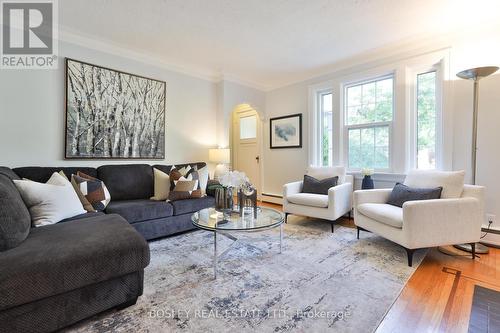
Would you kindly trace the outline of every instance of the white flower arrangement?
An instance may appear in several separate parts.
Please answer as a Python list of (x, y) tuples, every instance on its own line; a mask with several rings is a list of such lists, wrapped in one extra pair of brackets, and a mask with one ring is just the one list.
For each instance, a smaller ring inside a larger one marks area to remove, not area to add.
[(219, 180), (220, 184), (225, 187), (232, 188), (239, 188), (244, 184), (249, 182), (249, 180), (247, 176), (246, 176), (244, 172), (234, 171), (229, 171), (225, 173), (219, 178)]
[(361, 172), (363, 176), (372, 176), (374, 173), (374, 169), (370, 168), (363, 168)]

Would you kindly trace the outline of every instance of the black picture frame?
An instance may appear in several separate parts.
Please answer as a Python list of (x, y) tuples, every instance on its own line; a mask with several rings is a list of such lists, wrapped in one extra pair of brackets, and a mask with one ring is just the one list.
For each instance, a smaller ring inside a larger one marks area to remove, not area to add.
[[(278, 117), (270, 118), (270, 149), (277, 149), (298, 148), (302, 148), (302, 113), (298, 113), (300, 114), (295, 114), (283, 116)], [(298, 118), (298, 127), (294, 129), (299, 132), (293, 136), (298, 138), (298, 143), (294, 144), (286, 145), (279, 145), (273, 144), (274, 140), (273, 140), (276, 136), (276, 132), (274, 126), (275, 122), (294, 118)]]
[[(166, 136), (166, 82), (160, 80), (139, 75), (90, 63), (79, 60), (65, 57), (65, 91), (64, 96), (65, 110), (64, 125), (65, 123), (64, 140), (64, 159), (67, 160), (164, 160), (166, 144), (165, 140)], [(161, 94), (161, 102), (158, 111), (160, 111), (164, 114), (158, 118), (161, 122), (161, 129), (157, 132), (161, 139), (157, 141), (161, 143), (161, 144), (159, 153), (147, 155), (135, 156), (106, 156), (96, 155), (92, 156), (86, 155), (76, 155), (68, 153), (68, 144), (69, 138), (68, 134), (69, 114), (69, 103), (68, 99), (70, 86), (69, 81), (69, 62), (74, 62), (86, 66), (116, 73), (126, 76), (149, 81), (153, 83), (160, 84), (161, 86), (158, 90)]]

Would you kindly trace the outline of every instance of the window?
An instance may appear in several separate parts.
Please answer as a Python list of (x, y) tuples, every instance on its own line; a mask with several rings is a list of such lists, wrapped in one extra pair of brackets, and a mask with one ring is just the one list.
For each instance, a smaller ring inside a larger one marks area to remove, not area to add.
[(240, 139), (251, 139), (256, 138), (257, 134), (257, 119), (255, 115), (251, 116), (243, 117), (240, 118)]
[(331, 91), (325, 91), (317, 93), (318, 118), (319, 120), (318, 142), (320, 143), (320, 149), (319, 153), (320, 163), (323, 166), (329, 166), (333, 164), (333, 105), (332, 96), (333, 96)]
[(348, 165), (350, 169), (372, 168), (380, 170), (390, 168), (390, 133), (394, 112), (393, 108), (394, 82), (393, 75), (363, 82), (345, 87), (345, 122), (347, 141), (347, 152)]
[(417, 75), (416, 102), (416, 149), (417, 153), (416, 164), (417, 168), (422, 169), (432, 169), (436, 168), (436, 134), (437, 114), (436, 91), (436, 71), (432, 71), (423, 73)]

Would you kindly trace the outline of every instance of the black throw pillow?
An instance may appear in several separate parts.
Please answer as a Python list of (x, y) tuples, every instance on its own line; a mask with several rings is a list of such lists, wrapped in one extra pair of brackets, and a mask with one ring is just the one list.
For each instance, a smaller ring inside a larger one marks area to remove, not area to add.
[(339, 176), (337, 176), (320, 180), (310, 176), (304, 174), (304, 177), (302, 193), (322, 194), (324, 195), (328, 194), (328, 190), (332, 187), (337, 186)]
[(400, 183), (396, 183), (390, 195), (389, 199), (387, 203), (395, 206), (402, 207), (404, 203), (408, 201), (423, 200), (438, 199), (441, 197), (442, 187), (430, 188), (412, 188)]

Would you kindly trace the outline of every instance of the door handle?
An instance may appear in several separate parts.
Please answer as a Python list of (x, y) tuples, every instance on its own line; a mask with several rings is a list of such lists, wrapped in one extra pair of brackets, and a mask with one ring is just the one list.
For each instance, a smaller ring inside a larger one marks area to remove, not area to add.
[(258, 164), (260, 161), (260, 157), (259, 156), (255, 156), (257, 157), (255, 158)]

